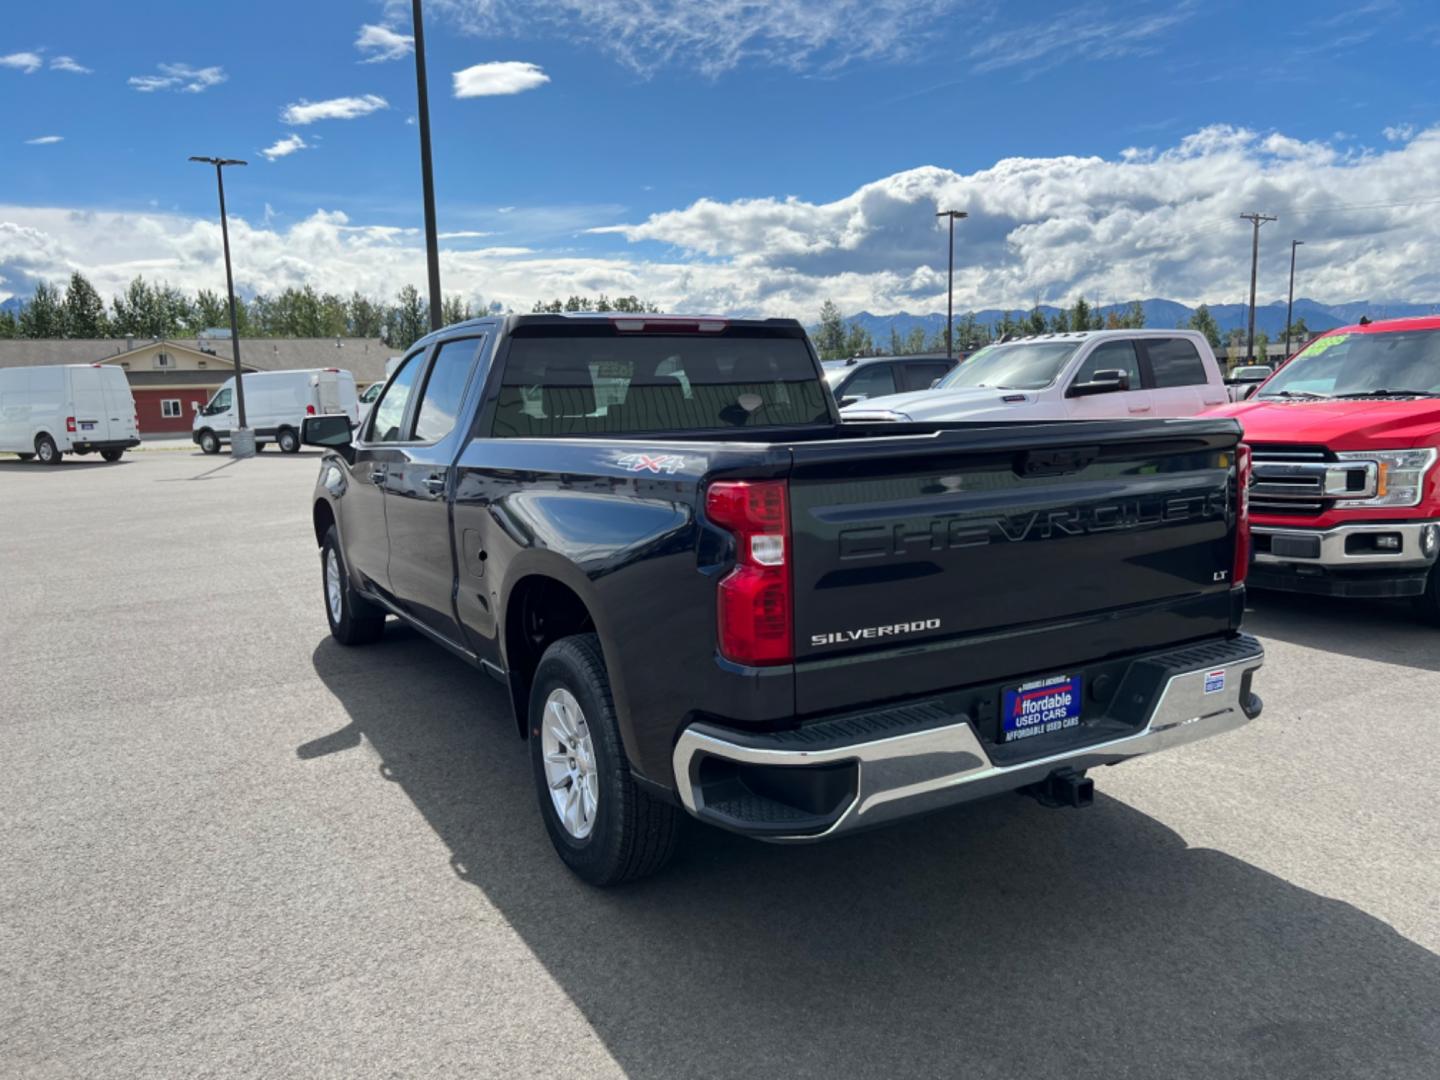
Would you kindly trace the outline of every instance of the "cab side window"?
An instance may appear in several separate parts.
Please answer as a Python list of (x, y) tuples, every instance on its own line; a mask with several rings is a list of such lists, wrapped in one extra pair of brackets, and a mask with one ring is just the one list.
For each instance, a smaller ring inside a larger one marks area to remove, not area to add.
[(421, 442), (435, 442), (449, 434), (454, 428), (480, 338), (467, 338), (445, 343), (440, 347), (430, 369), (422, 396), (416, 420), (415, 439)]
[(1146, 340), (1145, 346), (1154, 383), (1156, 389), (1204, 384), (1208, 382), (1204, 365), (1193, 343), (1185, 338)]
[(394, 442), (403, 441), (402, 426), (407, 406), (422, 364), (423, 353), (415, 353), (404, 360), (384, 393), (372, 410), (367, 441), (376, 442)]
[(1071, 384), (1093, 382), (1098, 371), (1117, 370), (1125, 372), (1129, 377), (1129, 388), (1136, 391), (1142, 387), (1141, 371), (1134, 343), (1128, 340), (1114, 340), (1101, 343), (1081, 364)]
[(841, 396), (848, 398), (871, 398), (894, 394), (896, 390), (893, 368), (890, 364), (882, 362), (864, 365), (845, 386)]

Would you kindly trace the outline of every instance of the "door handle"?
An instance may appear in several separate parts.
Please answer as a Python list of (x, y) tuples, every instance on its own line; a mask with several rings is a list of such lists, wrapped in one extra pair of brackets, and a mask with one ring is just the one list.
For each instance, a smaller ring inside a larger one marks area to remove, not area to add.
[(446, 477), (442, 474), (433, 474), (426, 477), (423, 481), (424, 486), (433, 494), (439, 494), (444, 491), (446, 483)]
[(1147, 413), (1152, 411), (1152, 406), (1147, 404), (1145, 405), (1132, 405), (1128, 407), (1128, 411), (1133, 414), (1138, 414)]

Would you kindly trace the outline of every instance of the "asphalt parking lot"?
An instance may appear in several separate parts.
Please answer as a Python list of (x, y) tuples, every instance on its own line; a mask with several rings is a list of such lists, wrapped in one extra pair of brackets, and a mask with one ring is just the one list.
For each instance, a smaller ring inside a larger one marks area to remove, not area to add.
[(1054, 812), (1012, 795), (830, 845), (778, 849), (696, 827), (663, 877), (602, 893), (576, 882), (552, 854), (498, 685), (395, 626), (379, 646), (346, 651), (328, 637), (308, 511), (315, 457), (205, 458), (185, 448), (134, 453), (115, 466), (77, 459), (51, 469), (0, 459), (0, 875), (0, 1076), (468, 1076), (1436, 1077), (1440, 1051), (1440, 721), (1440, 636), (1399, 608), (1256, 596), (1250, 629), (1266, 639), (1265, 716), (1239, 733), (1099, 773), (1093, 809)]

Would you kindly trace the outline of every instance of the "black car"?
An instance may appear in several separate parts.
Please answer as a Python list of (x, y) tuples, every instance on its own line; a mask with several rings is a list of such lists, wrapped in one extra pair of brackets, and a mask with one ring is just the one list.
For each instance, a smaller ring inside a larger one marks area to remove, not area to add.
[(940, 354), (896, 357), (853, 358), (846, 360), (825, 361), (823, 365), (824, 377), (835, 398), (842, 406), (870, 398), (927, 389), (951, 370), (958, 361)]
[(802, 326), (793, 320), (527, 315), (464, 322), (421, 339), (401, 362), (357, 431), (345, 415), (307, 418), (305, 442), (327, 447), (311, 506), (330, 633), (345, 646), (376, 642), (394, 616), (506, 685), (529, 754), (541, 814), (559, 857), (584, 880), (603, 885), (654, 872), (674, 849), (682, 815), (768, 841), (815, 841), (1000, 792), (1025, 789), (1051, 804), (1086, 805), (1092, 793), (1085, 771), (1229, 730), (1260, 713), (1251, 678), (1264, 659), (1260, 643), (1243, 634), (1247, 457), (1235, 420), (844, 424)]

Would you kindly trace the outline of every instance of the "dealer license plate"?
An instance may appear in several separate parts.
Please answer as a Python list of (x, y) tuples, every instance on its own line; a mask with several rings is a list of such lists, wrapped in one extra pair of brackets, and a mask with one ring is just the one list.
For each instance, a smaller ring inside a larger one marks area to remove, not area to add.
[(85, 422), (81, 421), (80, 427), (82, 431), (93, 431), (96, 426), (96, 422)]
[(1057, 675), (1036, 680), (1004, 690), (1002, 706), (1002, 742), (1010, 742), (1065, 730), (1079, 725), (1082, 701), (1082, 681), (1080, 676)]

